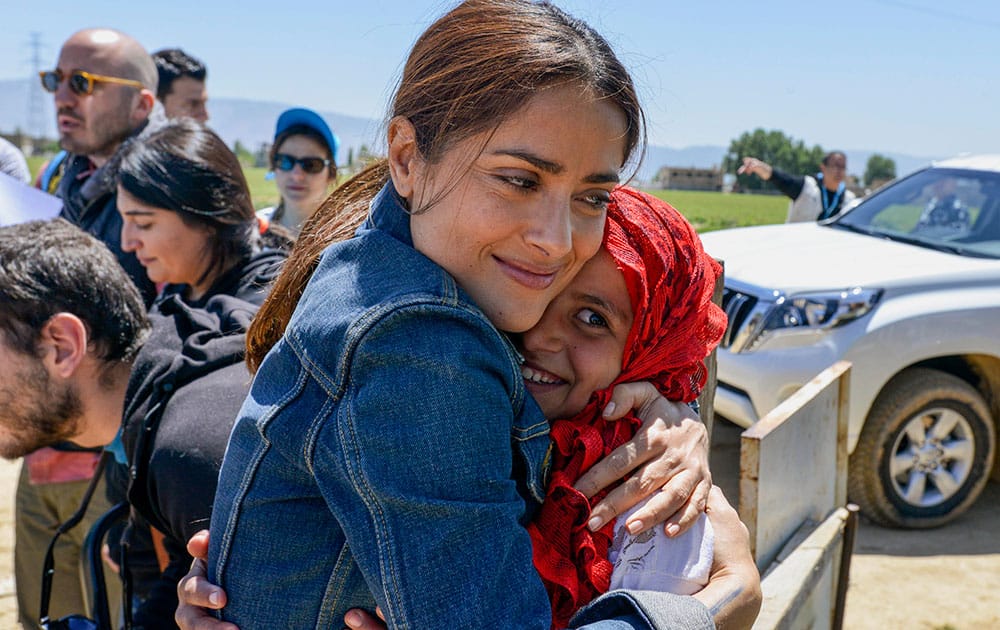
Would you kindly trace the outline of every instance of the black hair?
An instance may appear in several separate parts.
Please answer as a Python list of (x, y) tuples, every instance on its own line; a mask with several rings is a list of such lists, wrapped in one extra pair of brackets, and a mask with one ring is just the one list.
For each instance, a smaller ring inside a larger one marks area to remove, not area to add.
[(845, 153), (843, 151), (835, 150), (831, 151), (824, 156), (821, 161), (823, 165), (829, 165), (829, 160), (834, 157), (839, 156), (844, 158), (845, 162), (847, 158)]
[(42, 328), (55, 314), (63, 312), (75, 315), (86, 325), (90, 344), (95, 356), (106, 363), (131, 363), (144, 343), (149, 327), (142, 297), (130, 278), (104, 243), (64, 220), (57, 219), (49, 222), (35, 221), (0, 228), (0, 333), (14, 350), (33, 356), (38, 356), (38, 344)]
[(190, 119), (172, 120), (140, 141), (131, 143), (124, 149), (118, 173), (120, 185), (126, 192), (146, 205), (175, 212), (189, 226), (207, 228), (211, 234), (211, 262), (201, 280), (213, 271), (223, 272), (237, 262), (250, 256), (258, 244), (258, 225), (248, 186), (241, 166), (236, 156), (216, 134), (202, 124)]
[(171, 93), (173, 81), (182, 77), (189, 77), (198, 81), (204, 81), (207, 76), (207, 70), (203, 62), (189, 55), (179, 48), (159, 50), (151, 55), (158, 72), (157, 99), (161, 101)]

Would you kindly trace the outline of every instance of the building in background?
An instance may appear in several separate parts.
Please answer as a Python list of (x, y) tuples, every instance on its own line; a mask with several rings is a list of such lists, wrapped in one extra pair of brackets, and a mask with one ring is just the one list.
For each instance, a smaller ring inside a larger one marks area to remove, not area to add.
[(705, 168), (664, 166), (660, 168), (652, 182), (654, 187), (664, 189), (710, 191), (721, 192), (723, 188), (723, 173), (718, 167)]

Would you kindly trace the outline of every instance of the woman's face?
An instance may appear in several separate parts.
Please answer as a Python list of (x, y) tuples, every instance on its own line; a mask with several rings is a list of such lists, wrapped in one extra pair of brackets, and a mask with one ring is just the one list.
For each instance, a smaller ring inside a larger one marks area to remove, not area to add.
[(414, 247), (447, 270), (500, 330), (522, 332), (537, 323), (549, 302), (564, 288), (600, 246), (605, 220), (606, 206), (624, 160), (626, 120), (619, 108), (607, 100), (597, 100), (576, 86), (561, 86), (543, 90), (490, 134), (480, 134), (449, 147), (438, 162), (430, 164), (416, 158), (408, 200), (416, 212), (410, 219)]
[[(285, 206), (291, 209), (304, 219), (311, 215), (319, 207), (326, 197), (330, 178), (329, 168), (325, 167), (317, 173), (306, 173), (301, 164), (296, 163), (291, 171), (285, 171), (275, 166), (274, 170), (276, 183)], [(278, 148), (276, 154), (283, 154), (299, 160), (309, 158), (324, 160), (329, 159), (329, 154), (322, 144), (310, 137), (301, 135), (295, 135), (287, 137)]]
[(546, 309), (540, 322), (521, 336), (521, 349), (525, 359), (522, 370), (526, 386), (548, 419), (571, 418), (583, 409), (594, 391), (608, 387), (621, 371), (625, 346), (634, 318), (631, 302), (623, 276), (606, 250), (602, 250), (587, 262), (573, 281)]
[(145, 267), (148, 277), (156, 283), (189, 284), (197, 294), (201, 286), (210, 283), (209, 278), (197, 283), (210, 264), (210, 243), (212, 236), (208, 229), (189, 226), (173, 211), (147, 205), (134, 197), (119, 185), (117, 195), (118, 210), (123, 220), (121, 239), (123, 251), (134, 252), (140, 263)]

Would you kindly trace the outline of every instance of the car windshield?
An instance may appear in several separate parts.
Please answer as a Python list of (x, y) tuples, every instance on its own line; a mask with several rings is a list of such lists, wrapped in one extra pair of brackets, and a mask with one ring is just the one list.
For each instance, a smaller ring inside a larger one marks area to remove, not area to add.
[(835, 228), (844, 229), (962, 255), (1000, 259), (1000, 173), (967, 169), (933, 167), (918, 172), (878, 191), (829, 225)]

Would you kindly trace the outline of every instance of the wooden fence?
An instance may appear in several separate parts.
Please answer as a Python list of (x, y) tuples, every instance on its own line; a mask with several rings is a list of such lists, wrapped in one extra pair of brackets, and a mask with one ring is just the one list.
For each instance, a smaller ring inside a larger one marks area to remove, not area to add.
[(856, 519), (856, 508), (846, 506), (848, 378), (851, 364), (840, 361), (824, 371), (741, 435), (739, 512), (750, 533), (751, 550), (762, 574), (763, 606), (754, 628), (840, 628)]

